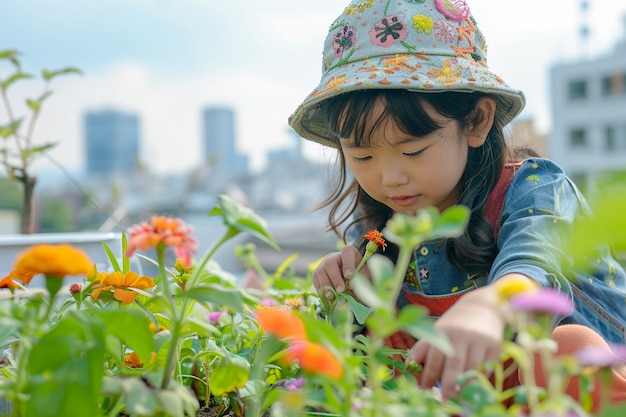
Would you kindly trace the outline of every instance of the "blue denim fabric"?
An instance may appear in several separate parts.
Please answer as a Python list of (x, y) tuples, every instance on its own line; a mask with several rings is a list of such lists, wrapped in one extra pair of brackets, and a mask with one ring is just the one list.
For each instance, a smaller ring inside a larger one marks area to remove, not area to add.
[[(561, 319), (559, 324), (576, 323), (589, 326), (610, 342), (622, 343), (626, 341), (626, 273), (606, 248), (601, 248), (591, 256), (594, 269), (590, 272), (575, 271), (571, 266), (571, 260), (563, 251), (572, 235), (573, 223), (577, 217), (590, 215), (589, 207), (580, 192), (555, 163), (549, 160), (537, 158), (524, 161), (512, 181), (506, 193), (504, 205), (501, 215), (501, 227), (498, 240), (499, 252), (488, 277), (470, 277), (447, 262), (444, 249), (440, 242), (426, 242), (415, 250), (414, 254), (417, 265), (414, 278), (405, 280), (404, 290), (435, 296), (457, 293), (472, 287), (486, 285), (509, 273), (518, 273), (526, 275), (545, 287), (559, 287), (574, 299), (575, 308), (572, 314)], [(406, 298), (401, 297), (398, 305), (407, 304)]]

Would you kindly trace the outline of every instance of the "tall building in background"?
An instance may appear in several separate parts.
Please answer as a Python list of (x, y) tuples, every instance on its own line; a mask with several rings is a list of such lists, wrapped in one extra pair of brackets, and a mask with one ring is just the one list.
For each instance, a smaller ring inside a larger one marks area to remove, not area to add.
[(248, 174), (248, 160), (247, 156), (239, 154), (236, 149), (235, 113), (232, 108), (224, 107), (206, 107), (202, 113), (202, 125), (204, 152), (204, 162), (211, 167), (212, 171), (223, 175), (229, 177), (244, 175)]
[[(560, 164), (568, 174), (578, 182), (592, 185), (595, 174), (601, 171), (614, 170), (626, 171), (626, 34), (610, 54), (591, 59), (582, 59), (576, 62), (559, 64), (552, 67), (551, 72), (553, 128), (549, 143), (549, 156)], [(626, 16), (624, 21), (626, 33)]]
[(86, 143), (86, 166), (88, 175), (99, 175), (117, 173), (130, 173), (136, 170), (139, 158), (139, 119), (137, 115), (125, 113), (114, 110), (86, 112), (84, 119), (84, 123)]

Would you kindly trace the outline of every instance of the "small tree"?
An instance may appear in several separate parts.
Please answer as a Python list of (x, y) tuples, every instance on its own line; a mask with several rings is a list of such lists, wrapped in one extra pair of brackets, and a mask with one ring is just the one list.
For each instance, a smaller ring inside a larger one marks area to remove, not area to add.
[(18, 58), (19, 52), (15, 50), (0, 50), (0, 60), (7, 61), (11, 64), (13, 72), (5, 78), (0, 78), (0, 94), (7, 118), (6, 123), (0, 125), (0, 162), (5, 168), (9, 178), (19, 181), (23, 188), (23, 201), (21, 221), (21, 233), (34, 233), (34, 216), (33, 203), (34, 191), (37, 179), (30, 169), (34, 158), (41, 155), (57, 144), (53, 143), (34, 144), (34, 128), (40, 114), (43, 102), (51, 95), (50, 82), (59, 75), (72, 73), (81, 74), (80, 69), (69, 67), (54, 71), (42, 70), (41, 74), (44, 84), (42, 93), (36, 99), (26, 98), (27, 114), (20, 118), (14, 113), (12, 102), (7, 94), (8, 89), (18, 81), (34, 78), (31, 74), (23, 72)]

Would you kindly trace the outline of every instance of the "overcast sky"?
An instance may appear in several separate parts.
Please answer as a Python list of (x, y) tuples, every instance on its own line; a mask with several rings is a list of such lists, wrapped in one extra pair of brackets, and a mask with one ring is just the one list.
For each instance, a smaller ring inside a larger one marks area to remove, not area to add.
[[(0, 49), (18, 49), (26, 72), (36, 73), (45, 68), (52, 70), (74, 65), (82, 70), (84, 75), (59, 78), (53, 83), (54, 95), (46, 102), (36, 133), (36, 142), (59, 141), (51, 156), (73, 170), (84, 168), (84, 157), (82, 117), (85, 111), (112, 107), (136, 113), (141, 117), (142, 161), (157, 172), (182, 172), (199, 164), (201, 152), (200, 111), (206, 105), (228, 105), (236, 108), (237, 148), (251, 158), (254, 169), (262, 167), (267, 150), (288, 146), (287, 118), (300, 102), (316, 85), (321, 74), (322, 45), (329, 26), (348, 3), (340, 0), (32, 0), (1, 0)], [(588, 11), (583, 15), (580, 0), (467, 0), (480, 27), (487, 38), (489, 67), (511, 85), (525, 91), (528, 101), (523, 117), (534, 117), (541, 132), (550, 128), (549, 68), (556, 63), (600, 55), (608, 52), (625, 33), (623, 21), (626, 14), (626, 2), (613, 0), (588, 0)], [(21, 94), (38, 92), (42, 84), (28, 80), (14, 90), (16, 100)], [(590, 26), (590, 39), (583, 45), (578, 32), (584, 22)], [(10, 67), (0, 61), (0, 76), (5, 77)], [(35, 166), (46, 170), (47, 163), (40, 160)], [(6, 118), (5, 110), (0, 105), (0, 122)], [(318, 148), (312, 144), (304, 149), (313, 152)]]

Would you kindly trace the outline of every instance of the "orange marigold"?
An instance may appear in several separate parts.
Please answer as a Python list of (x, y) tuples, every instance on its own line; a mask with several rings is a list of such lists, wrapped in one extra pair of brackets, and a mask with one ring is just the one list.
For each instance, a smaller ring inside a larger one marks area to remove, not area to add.
[(261, 328), (266, 332), (271, 333), (281, 339), (302, 340), (306, 339), (306, 333), (302, 321), (292, 309), (284, 307), (262, 307), (257, 310), (256, 315), (257, 320)]
[[(125, 365), (132, 368), (141, 368), (145, 365), (141, 362), (138, 355), (134, 351), (124, 356), (124, 365)], [(151, 357), (150, 364), (153, 364), (156, 358), (156, 352), (152, 352)]]
[(335, 379), (339, 378), (343, 374), (343, 369), (338, 359), (326, 348), (319, 344), (302, 340), (293, 342), (287, 349), (285, 360), (292, 362), (297, 362), (301, 368), (310, 373), (327, 375)]
[(142, 289), (146, 289), (155, 286), (155, 282), (152, 278), (145, 276), (139, 276), (136, 272), (132, 271), (123, 274), (117, 271), (112, 273), (100, 272), (96, 278), (97, 282), (94, 286), (91, 295), (97, 301), (101, 292), (104, 291), (114, 290), (114, 298), (124, 304), (129, 304), (133, 302), (137, 295), (136, 291), (131, 288)]
[(69, 275), (88, 275), (94, 273), (94, 264), (84, 251), (68, 244), (53, 245), (47, 244), (40, 244), (32, 246), (18, 255), (17, 261), (13, 270), (5, 277), (0, 282), (1, 285), (11, 288), (11, 285), (15, 285), (10, 278), (18, 279), (26, 285), (30, 282), (35, 275), (40, 274), (47, 276), (62, 278)]
[(382, 232), (378, 231), (377, 229), (373, 229), (364, 235), (363, 237), (369, 241), (380, 247), (384, 250), (385, 250), (387, 245), (385, 240), (384, 240)]
[(18, 287), (18, 286), (13, 280), (10, 275), (6, 276), (0, 280), (0, 289), (5, 288), (14, 289)]
[(129, 228), (129, 233), (130, 237), (125, 255), (128, 257), (132, 256), (137, 249), (145, 251), (150, 248), (155, 247), (161, 242), (165, 245), (174, 247), (176, 255), (184, 264), (187, 268), (191, 267), (192, 260), (192, 256), (197, 250), (197, 240), (191, 236), (194, 230), (181, 219), (172, 217), (160, 216), (153, 216), (149, 222), (142, 222)]

